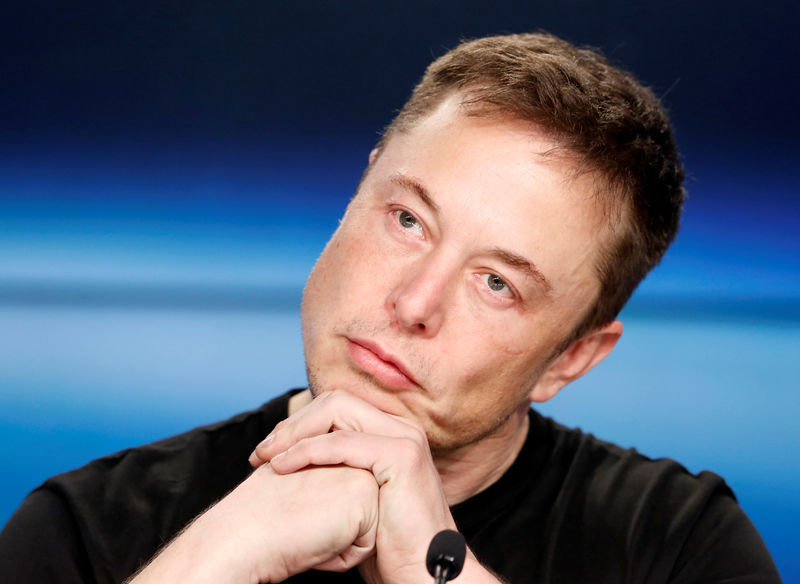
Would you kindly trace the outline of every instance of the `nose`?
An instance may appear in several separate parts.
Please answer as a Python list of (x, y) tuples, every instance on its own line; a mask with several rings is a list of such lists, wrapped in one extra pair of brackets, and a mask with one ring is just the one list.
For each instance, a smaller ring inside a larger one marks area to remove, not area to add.
[(405, 273), (401, 274), (398, 283), (387, 298), (387, 309), (401, 328), (416, 334), (430, 337), (436, 335), (444, 322), (446, 304), (445, 299), (452, 278), (451, 271), (447, 270), (441, 261), (436, 261), (436, 258), (429, 258), (407, 268)]

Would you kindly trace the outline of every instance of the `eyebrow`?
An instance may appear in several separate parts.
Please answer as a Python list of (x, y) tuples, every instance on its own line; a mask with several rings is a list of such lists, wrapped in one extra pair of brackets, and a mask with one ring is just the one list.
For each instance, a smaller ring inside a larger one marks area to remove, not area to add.
[(433, 199), (425, 187), (423, 187), (421, 183), (415, 179), (398, 173), (391, 176), (390, 181), (394, 184), (400, 187), (413, 192), (433, 211), (438, 213), (440, 209), (438, 205)]
[[(546, 295), (552, 290), (551, 284), (540, 270), (532, 262), (520, 255), (500, 248), (492, 248), (488, 254), (535, 281), (540, 286), (544, 289)], [(428, 191), (418, 180), (396, 172), (390, 178), (390, 182), (404, 189), (414, 193), (433, 211), (438, 213), (440, 207), (433, 199)]]
[(533, 279), (543, 288), (546, 294), (553, 290), (550, 283), (541, 271), (537, 269), (533, 263), (520, 255), (498, 248), (493, 248), (488, 254), (494, 257), (516, 270)]

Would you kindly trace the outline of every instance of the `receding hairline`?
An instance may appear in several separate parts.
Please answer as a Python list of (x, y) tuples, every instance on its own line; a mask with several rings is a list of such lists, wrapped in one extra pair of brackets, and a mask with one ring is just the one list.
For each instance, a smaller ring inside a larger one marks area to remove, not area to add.
[(532, 156), (537, 157), (539, 161), (548, 164), (566, 164), (570, 171), (564, 175), (564, 184), (569, 185), (586, 176), (590, 176), (593, 187), (587, 195), (600, 205), (603, 215), (607, 219), (612, 233), (617, 231), (619, 225), (624, 225), (628, 217), (630, 210), (621, 186), (613, 183), (596, 162), (592, 162), (588, 157), (570, 146), (565, 136), (543, 124), (531, 120), (518, 113), (496, 104), (484, 101), (482, 92), (486, 89), (479, 86), (467, 86), (459, 88), (454, 88), (440, 95), (438, 99), (428, 104), (428, 108), (419, 115), (403, 118), (403, 124), (391, 123), (375, 148), (376, 154), (371, 160), (364, 172), (356, 192), (374, 163), (378, 159), (388, 143), (397, 134), (406, 134), (431, 117), (451, 99), (460, 97), (457, 112), (467, 118), (482, 118), (513, 122), (517, 122), (529, 128), (531, 134), (536, 133), (553, 143), (553, 147), (543, 151), (531, 151)]

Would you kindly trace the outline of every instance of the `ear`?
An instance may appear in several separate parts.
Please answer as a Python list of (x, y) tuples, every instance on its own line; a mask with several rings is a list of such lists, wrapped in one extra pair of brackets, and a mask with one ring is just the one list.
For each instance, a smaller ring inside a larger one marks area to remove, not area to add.
[(530, 401), (539, 402), (544, 402), (555, 396), (561, 388), (585, 374), (609, 355), (623, 332), (623, 324), (619, 321), (614, 321), (592, 331), (575, 341), (551, 363), (539, 378), (529, 394)]

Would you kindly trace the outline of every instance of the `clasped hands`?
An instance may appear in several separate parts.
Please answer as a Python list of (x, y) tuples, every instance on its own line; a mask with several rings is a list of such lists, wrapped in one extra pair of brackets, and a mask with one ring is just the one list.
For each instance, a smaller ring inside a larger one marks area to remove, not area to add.
[[(250, 457), (251, 464), (261, 472), (273, 473), (284, 480), (297, 479), (299, 475), (307, 475), (303, 489), (291, 494), (285, 504), (295, 509), (306, 525), (292, 520), (292, 528), (313, 535), (307, 540), (292, 543), (298, 548), (290, 551), (298, 563), (285, 562), (285, 576), (310, 568), (339, 571), (358, 565), (362, 576), (371, 584), (424, 582), (429, 579), (424, 564), (426, 550), (431, 538), (441, 529), (456, 529), (423, 429), (412, 422), (379, 410), (363, 400), (344, 391), (322, 393), (308, 405), (277, 425), (267, 438), (258, 445)], [(338, 524), (325, 517), (330, 514), (340, 517)]]

